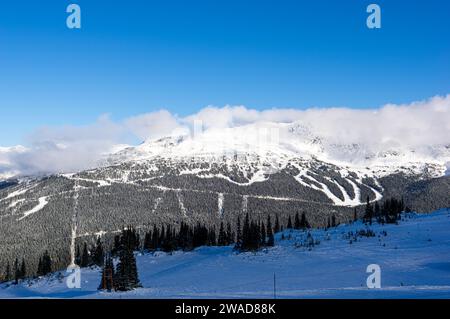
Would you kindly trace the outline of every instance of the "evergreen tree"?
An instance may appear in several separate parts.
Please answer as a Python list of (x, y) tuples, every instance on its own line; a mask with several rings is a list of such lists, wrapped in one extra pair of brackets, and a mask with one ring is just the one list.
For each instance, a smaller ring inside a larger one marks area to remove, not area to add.
[(137, 271), (136, 261), (133, 252), (128, 249), (123, 248), (125, 249), (119, 252), (119, 263), (117, 267), (117, 271), (115, 279), (115, 289), (119, 291), (125, 291), (132, 290), (136, 288), (140, 287)]
[(42, 266), (41, 273), (42, 271), (42, 276), (46, 276), (48, 274), (52, 272), (52, 261), (48, 251), (45, 251), (45, 252), (42, 258)]
[(294, 227), (294, 229), (299, 230), (297, 229), (301, 229), (300, 221), (298, 211), (295, 216)]
[(379, 223), (381, 222), (382, 216), (380, 206), (378, 202), (375, 202), (374, 209), (374, 216)]
[(104, 257), (104, 252), (102, 243), (100, 238), (98, 238), (97, 241), (92, 260), (94, 264), (100, 267), (102, 266), (105, 258)]
[[(114, 285), (116, 290), (121, 291), (125, 291), (132, 290), (141, 286), (138, 278), (138, 274), (135, 256), (134, 255), (134, 251), (136, 248), (136, 234), (134, 230), (129, 228), (130, 229), (123, 230), (120, 240), (121, 245), (118, 253), (119, 257), (119, 261), (115, 275), (114, 280)], [(171, 233), (169, 228), (169, 233)]]
[(301, 216), (300, 225), (300, 229), (304, 229), (303, 230), (311, 228), (311, 227), (308, 221), (307, 220), (305, 212), (303, 212)]
[(394, 198), (390, 198), (385, 201), (383, 205), (381, 214), (384, 218), (387, 223), (396, 223), (400, 218), (401, 214), (404, 210), (404, 205), (403, 200), (398, 200)]
[[(119, 251), (120, 251), (121, 246), (120, 239), (121, 238), (120, 235), (116, 235), (114, 238), (114, 242), (112, 252), (112, 256), (116, 257), (117, 256)], [(78, 265), (81, 265), (81, 257), (80, 260), (80, 264)]]
[(280, 225), (278, 215), (276, 215), (274, 228), (274, 232), (275, 234), (280, 232), (281, 228), (280, 230)]
[(152, 235), (152, 243), (150, 249), (151, 250), (155, 251), (159, 249), (160, 249), (160, 244), (159, 237), (160, 239), (159, 230), (156, 225), (154, 225)]
[[(242, 237), (243, 237), (241, 245), (235, 245), (235, 249), (242, 251), (251, 251), (258, 250), (263, 244), (263, 236), (266, 236), (266, 230), (263, 225), (250, 220), (248, 214), (247, 214), (245, 219)], [(265, 237), (264, 240), (265, 243)]]
[(20, 278), (21, 280), (21, 276), (20, 272), (18, 259), (16, 257), (14, 264), (14, 283), (17, 285), (19, 281)]
[(39, 260), (38, 264), (37, 273), (36, 273), (38, 277), (44, 276), (43, 271), (43, 264), (42, 257), (40, 257)]
[(81, 265), (82, 256), (81, 255), (80, 247), (77, 243), (76, 247), (75, 262), (76, 265)]
[(331, 227), (333, 227), (333, 228), (337, 226), (336, 218), (334, 214), (333, 214), (331, 218)]
[(175, 251), (177, 247), (177, 244), (176, 239), (172, 230), (172, 228), (170, 224), (166, 226), (166, 233), (164, 237), (164, 241), (162, 243), (162, 248), (164, 252), (170, 252), (168, 253)]
[(165, 231), (165, 227), (163, 224), (161, 227), (160, 234), (158, 242), (159, 242), (159, 247), (162, 249), (166, 239), (165, 237), (166, 233)]
[(208, 234), (207, 239), (208, 237), (207, 244), (209, 246), (215, 246), (217, 244), (216, 237), (216, 230), (214, 226), (213, 225), (212, 229), (208, 230), (205, 226), (206, 233)]
[(237, 223), (237, 228), (236, 233), (237, 233), (235, 249), (239, 250), (241, 248), (243, 237), (242, 239), (242, 234), (241, 225), (240, 216), (238, 216)]
[(289, 216), (288, 220), (287, 229), (292, 229), (292, 223), (291, 216)]
[(105, 290), (109, 292), (111, 292), (114, 288), (115, 290), (114, 285), (115, 271), (113, 261), (110, 255), (107, 255), (104, 260), (103, 265), (101, 280), (98, 290)]
[(188, 225), (185, 225), (185, 224), (182, 220), (179, 231), (176, 237), (177, 247), (177, 249), (180, 248), (185, 251), (187, 246), (188, 247), (189, 244), (187, 243), (188, 239), (188, 232), (189, 234), (188, 228), (189, 230)]
[(248, 244), (248, 250), (256, 250), (260, 248), (261, 244), (261, 234), (260, 229), (261, 229), (258, 223), (252, 221), (251, 223), (250, 230), (250, 240)]
[(149, 231), (145, 233), (144, 241), (143, 246), (143, 250), (148, 252), (152, 250), (152, 232), (150, 229)]
[(261, 228), (260, 232), (261, 236), (261, 245), (264, 246), (266, 245), (266, 228), (264, 224), (264, 221), (263, 223), (262, 221), (260, 229)]
[(193, 232), (190, 226), (182, 222), (180, 228), (178, 235), (178, 247), (185, 251), (188, 251), (193, 249)]
[(209, 230), (204, 226), (199, 223), (196, 223), (198, 224), (194, 227), (193, 238), (193, 247), (196, 248), (202, 246), (209, 245), (213, 242), (215, 242), (215, 230), (213, 235), (213, 232)]
[(194, 232), (193, 227), (189, 226), (187, 230), (187, 245), (185, 249), (187, 250), (191, 250), (194, 249)]
[(243, 236), (241, 248), (242, 249), (246, 250), (251, 240), (250, 227), (249, 215), (247, 212), (244, 222), (243, 231), (242, 238)]
[(373, 208), (371, 204), (370, 203), (370, 199), (368, 195), (367, 197), (366, 206), (364, 218), (364, 222), (369, 224), (372, 225), (373, 212)]
[(227, 245), (226, 236), (224, 228), (223, 222), (221, 222), (220, 227), (218, 241), (218, 246), (225, 246)]
[(374, 215), (375, 217), (379, 217), (380, 215), (380, 206), (378, 202), (375, 202), (374, 211)]
[(228, 221), (227, 226), (227, 246), (232, 244), (233, 242), (234, 244), (234, 233), (232, 231), (231, 225)]
[(272, 230), (271, 219), (270, 215), (268, 216), (267, 225), (267, 238), (268, 236), (267, 246), (272, 247), (274, 246), (274, 235)]
[(262, 245), (262, 235), (261, 231), (262, 227), (261, 227), (259, 222), (254, 224), (252, 232), (253, 232), (254, 240), (252, 244), (253, 248), (253, 250), (255, 250), (259, 249)]
[(25, 278), (27, 274), (25, 260), (23, 257), (22, 261), (20, 273), (20, 277), (23, 278)]
[(87, 243), (85, 242), (84, 241), (83, 247), (83, 251), (81, 256), (81, 260), (80, 267), (84, 268), (89, 266), (90, 265), (90, 261), (89, 252), (87, 247)]
[(135, 230), (133, 230), (134, 236), (135, 245), (135, 249), (136, 251), (140, 250), (141, 245), (140, 236)]
[(12, 280), (12, 277), (10, 264), (9, 261), (6, 268), (6, 271), (5, 280), (9, 282), (10, 281)]

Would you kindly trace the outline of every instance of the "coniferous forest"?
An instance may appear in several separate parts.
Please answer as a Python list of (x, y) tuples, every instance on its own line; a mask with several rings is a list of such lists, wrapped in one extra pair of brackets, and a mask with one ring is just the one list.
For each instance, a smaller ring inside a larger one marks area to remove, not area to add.
[[(273, 216), (268, 215), (266, 219), (254, 219), (247, 213), (242, 221), (239, 216), (235, 225), (222, 222), (218, 225), (206, 225), (199, 223), (192, 225), (182, 222), (177, 228), (171, 225), (151, 226), (145, 232), (139, 231), (130, 226), (124, 227), (120, 233), (114, 237), (111, 245), (105, 244), (99, 236), (92, 246), (85, 242), (77, 244), (75, 260), (76, 264), (82, 268), (89, 267), (100, 267), (102, 276), (98, 288), (107, 291), (126, 291), (140, 287), (139, 275), (135, 256), (136, 252), (151, 253), (159, 251), (169, 253), (180, 250), (185, 251), (190, 251), (202, 246), (233, 246), (236, 253), (255, 251), (275, 245), (275, 234), (285, 230), (293, 229), (307, 231), (311, 226), (305, 212), (297, 213), (289, 216), (285, 225), (281, 224), (278, 215)], [(396, 223), (400, 218), (402, 212), (410, 212), (409, 208), (405, 207), (403, 200), (392, 198), (386, 200), (382, 203), (377, 202), (371, 203), (369, 197), (362, 213), (362, 221), (369, 225), (375, 222), (382, 224), (387, 223)], [(16, 284), (20, 281), (29, 278), (46, 276), (56, 270), (52, 263), (52, 258), (47, 250), (39, 260), (38, 268), (34, 270), (27, 268), (26, 258), (16, 259), (12, 265), (8, 264), (1, 276), (2, 281), (11, 281)], [(341, 223), (336, 216), (332, 214), (327, 221), (327, 228), (335, 227)], [(352, 222), (357, 220), (359, 215), (356, 208)]]

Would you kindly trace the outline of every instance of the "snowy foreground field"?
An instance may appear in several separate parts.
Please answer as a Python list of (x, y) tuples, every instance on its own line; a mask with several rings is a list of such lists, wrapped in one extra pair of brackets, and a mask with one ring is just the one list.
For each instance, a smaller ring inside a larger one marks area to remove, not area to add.
[[(68, 289), (65, 283), (64, 272), (51, 277), (22, 283), (16, 286), (5, 284), (0, 285), (0, 298), (274, 298), (274, 272), (276, 276), (276, 293), (278, 298), (450, 298), (450, 210), (442, 210), (428, 215), (410, 215), (397, 225), (374, 225), (370, 227), (375, 233), (376, 237), (358, 237), (357, 241), (351, 243), (346, 233), (367, 228), (360, 222), (349, 225), (342, 225), (329, 231), (315, 230), (311, 232), (315, 240), (321, 242), (310, 250), (299, 246), (306, 239), (306, 233), (299, 231), (285, 231), (286, 240), (281, 240), (281, 233), (276, 236), (276, 247), (256, 253), (235, 254), (231, 247), (204, 247), (191, 252), (177, 252), (171, 255), (163, 253), (141, 255), (137, 257), (139, 275), (143, 288), (127, 293), (109, 293), (96, 291), (100, 281), (100, 269), (82, 269), (82, 289)], [(366, 269), (369, 264), (378, 264), (381, 268), (381, 289), (368, 289), (366, 285), (367, 274)]]

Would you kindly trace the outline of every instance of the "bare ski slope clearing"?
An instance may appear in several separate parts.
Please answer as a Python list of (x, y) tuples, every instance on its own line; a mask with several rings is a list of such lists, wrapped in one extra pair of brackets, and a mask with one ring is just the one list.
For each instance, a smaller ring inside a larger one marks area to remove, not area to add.
[[(0, 298), (273, 298), (273, 273), (277, 275), (277, 297), (282, 298), (450, 298), (450, 210), (442, 210), (428, 215), (411, 215), (398, 225), (374, 225), (370, 228), (375, 232), (376, 237), (361, 237), (351, 243), (346, 234), (367, 228), (362, 224), (342, 225), (329, 231), (315, 230), (311, 232), (315, 240), (321, 242), (311, 250), (298, 246), (305, 241), (306, 233), (300, 231), (284, 232), (291, 239), (282, 240), (277, 234), (276, 247), (256, 253), (235, 254), (230, 247), (203, 247), (191, 252), (177, 252), (172, 255), (162, 253), (139, 255), (137, 259), (140, 279), (144, 288), (126, 293), (104, 293), (96, 290), (100, 281), (100, 271), (96, 269), (82, 269), (82, 288), (78, 290), (67, 289), (63, 278), (58, 280), (56, 275), (16, 286), (0, 285)], [(366, 286), (368, 264), (378, 264), (381, 268), (381, 289), (370, 290)]]

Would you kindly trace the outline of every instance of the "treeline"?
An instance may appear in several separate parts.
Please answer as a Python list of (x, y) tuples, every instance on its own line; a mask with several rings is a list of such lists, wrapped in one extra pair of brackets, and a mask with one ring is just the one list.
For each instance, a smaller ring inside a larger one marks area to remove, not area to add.
[(102, 266), (104, 261), (104, 257), (105, 255), (103, 245), (100, 238), (98, 238), (96, 244), (92, 247), (88, 247), (86, 242), (83, 243), (83, 247), (84, 248), (80, 249), (80, 245), (77, 245), (75, 259), (75, 263), (82, 268), (94, 266)]
[[(221, 223), (218, 234), (214, 226), (209, 228), (199, 223), (193, 227), (183, 222), (177, 231), (170, 226), (158, 228), (155, 224), (152, 229), (145, 233), (144, 241), (141, 246), (139, 234), (131, 227), (123, 230), (121, 235), (115, 237), (114, 246), (111, 252), (104, 257), (101, 281), (98, 289), (110, 291), (114, 290), (123, 291), (134, 289), (140, 286), (134, 251), (141, 250), (149, 252), (160, 251), (171, 252), (177, 250), (187, 251), (202, 246), (227, 246), (234, 245), (234, 249), (240, 252), (255, 251), (265, 247), (275, 246), (274, 234), (286, 229), (309, 230), (311, 226), (304, 212), (302, 214), (296, 213), (294, 220), (289, 216), (286, 226), (281, 226), (277, 215), (273, 227), (270, 214), (265, 221), (251, 219), (247, 212), (242, 226), (239, 216), (234, 232), (230, 223)], [(410, 210), (405, 207), (403, 200), (392, 198), (385, 201), (380, 205), (377, 201), (373, 206), (368, 197), (363, 222), (372, 223), (372, 218), (381, 223), (394, 223), (399, 220), (402, 212)], [(94, 255), (87, 252), (85, 243), (81, 260), (92, 255), (92, 264), (103, 252), (101, 242), (98, 240)], [(327, 219), (327, 228), (338, 226), (337, 218), (333, 215)], [(113, 257), (120, 259), (118, 265), (114, 268)], [(313, 240), (309, 233), (306, 241), (310, 246)], [(355, 209), (355, 220), (358, 218)]]
[[(25, 259), (23, 258), (20, 264), (18, 258), (16, 258), (12, 270), (9, 263), (7, 264), (5, 272), (3, 275), (0, 275), (0, 282), (8, 282), (13, 281), (16, 285), (22, 280), (29, 278)], [(37, 271), (33, 277), (44, 276), (52, 272), (52, 260), (47, 250), (42, 257), (40, 257)]]
[(395, 223), (400, 220), (402, 212), (409, 212), (412, 210), (405, 206), (403, 199), (390, 198), (386, 200), (380, 205), (379, 202), (375, 202), (372, 206), (368, 196), (367, 200), (363, 220), (364, 223), (372, 224), (373, 220), (381, 224), (385, 224), (386, 223), (390, 224)]
[[(155, 225), (152, 230), (145, 233), (143, 246), (143, 250), (148, 252), (157, 251), (172, 252), (178, 250), (188, 251), (201, 246), (214, 246), (219, 245), (224, 246), (233, 241), (234, 234), (231, 231), (231, 225), (229, 223), (225, 232), (223, 222), (221, 225), (218, 237), (218, 241), (215, 227), (208, 227), (199, 223), (194, 226), (191, 226), (183, 222), (182, 222), (178, 230), (173, 229), (170, 225), (159, 228)], [(135, 249), (139, 249), (138, 245)]]
[[(242, 226), (240, 217), (238, 217), (234, 230), (230, 222), (225, 225), (222, 221), (217, 234), (215, 226), (208, 227), (199, 223), (193, 227), (183, 222), (177, 231), (170, 226), (158, 228), (155, 224), (152, 230), (146, 231), (142, 249), (148, 252), (158, 251), (171, 252), (178, 250), (188, 251), (203, 246), (227, 246), (234, 245), (236, 251), (253, 251), (265, 247), (274, 246), (275, 242), (274, 235), (284, 229), (280, 224), (278, 216), (276, 216), (274, 227), (269, 214), (266, 222), (259, 220), (252, 220), (247, 212)], [(298, 212), (295, 216), (295, 221), (293, 224), (290, 215), (285, 229), (308, 229), (311, 227), (304, 212), (300, 216)], [(136, 238), (135, 249), (139, 250), (139, 238)]]
[[(273, 246), (275, 242), (274, 235), (284, 229), (306, 229), (311, 227), (304, 214), (297, 213), (293, 218), (289, 217), (286, 225), (281, 225), (277, 214), (273, 225), (269, 214), (266, 221), (251, 219), (248, 213), (242, 226), (240, 217), (234, 227), (230, 222), (226, 223), (222, 222), (218, 230), (213, 226), (208, 226), (198, 223), (192, 226), (183, 222), (178, 229), (169, 225), (158, 227), (154, 224), (153, 229), (146, 232), (142, 241), (136, 230), (131, 227), (124, 229), (121, 234), (114, 237), (112, 248), (109, 253), (99, 237), (94, 245), (89, 245), (85, 242), (76, 246), (75, 263), (82, 268), (95, 266), (104, 267), (111, 260), (119, 257), (126, 247), (133, 251), (141, 251), (148, 252), (161, 251), (169, 253), (178, 250), (189, 251), (202, 246), (234, 246), (236, 251), (251, 251)], [(17, 259), (12, 268), (9, 264), (0, 276), (0, 281), (12, 281), (17, 282), (21, 279), (44, 276), (57, 270), (47, 250), (39, 259), (39, 264), (35, 271), (28, 270), (24, 258), (20, 264)], [(127, 242), (125, 246), (124, 240)]]
[(242, 237), (241, 235), (240, 220), (238, 217), (238, 222), (237, 229), (238, 235), (235, 246), (235, 250), (242, 251), (252, 251), (257, 250), (263, 247), (274, 246), (274, 234), (273, 229), (271, 223), (270, 215), (268, 216), (267, 223), (267, 228), (263, 222), (255, 221), (249, 219), (249, 215), (247, 212), (245, 219), (242, 231)]
[[(99, 237), (94, 245), (89, 245), (85, 242), (76, 246), (75, 263), (82, 268), (95, 266), (102, 267), (102, 281), (100, 288), (108, 290), (127, 290), (138, 285), (136, 262), (134, 256), (135, 251), (151, 252), (160, 251), (171, 253), (178, 250), (189, 251), (202, 246), (234, 246), (235, 251), (241, 252), (258, 250), (265, 247), (270, 247), (275, 245), (274, 235), (286, 229), (307, 229), (311, 227), (304, 212), (302, 214), (296, 213), (293, 218), (289, 216), (286, 225), (281, 225), (277, 214), (273, 224), (270, 214), (266, 220), (254, 219), (247, 213), (242, 225), (239, 216), (236, 225), (222, 222), (218, 229), (214, 226), (208, 226), (198, 223), (193, 226), (183, 222), (177, 229), (170, 225), (154, 226), (144, 234), (143, 240), (133, 227), (124, 228), (119, 235), (115, 235), (111, 250), (106, 248)], [(1, 277), (0, 281), (13, 281), (17, 283), (20, 279), (45, 276), (53, 271), (57, 271), (47, 250), (41, 257), (36, 271), (32, 272), (26, 269), (25, 259), (20, 263), (16, 260), (12, 269), (9, 264)], [(119, 259), (119, 264), (114, 268), (113, 259)]]
[[(115, 237), (112, 251), (105, 256), (103, 261), (101, 281), (98, 289), (109, 291), (125, 291), (134, 289), (140, 286), (137, 267), (134, 252), (141, 248), (147, 252), (161, 251), (170, 252), (177, 250), (190, 250), (202, 246), (229, 246), (234, 244), (235, 251), (253, 251), (265, 247), (275, 246), (274, 233), (282, 230), (277, 215), (274, 228), (272, 227), (271, 216), (267, 217), (267, 223), (251, 220), (247, 212), (242, 228), (239, 216), (236, 227), (236, 233), (232, 231), (232, 227), (229, 222), (226, 227), (222, 222), (217, 236), (214, 226), (209, 228), (199, 223), (193, 227), (183, 222), (177, 232), (170, 226), (158, 228), (155, 224), (152, 230), (145, 233), (144, 241), (141, 247), (139, 234), (131, 226), (123, 230), (121, 234)], [(294, 229), (309, 229), (310, 225), (304, 212), (300, 218), (298, 212), (295, 217)], [(81, 257), (82, 261), (85, 254), (87, 259), (89, 255), (85, 243)], [(113, 257), (120, 259), (117, 267), (114, 266)], [(285, 228), (292, 228), (291, 217)], [(98, 241), (96, 251), (103, 251), (99, 248), (100, 243)]]

